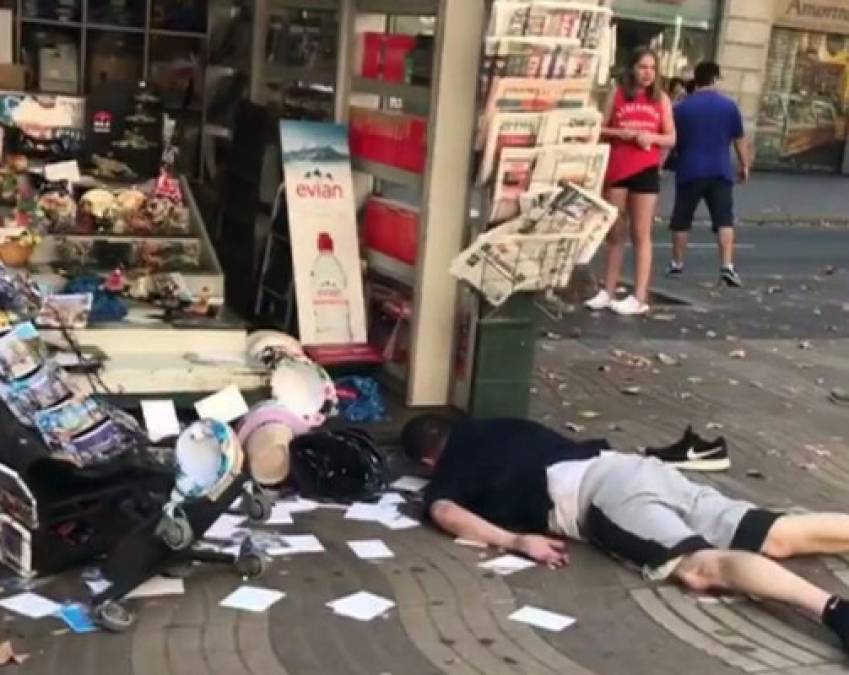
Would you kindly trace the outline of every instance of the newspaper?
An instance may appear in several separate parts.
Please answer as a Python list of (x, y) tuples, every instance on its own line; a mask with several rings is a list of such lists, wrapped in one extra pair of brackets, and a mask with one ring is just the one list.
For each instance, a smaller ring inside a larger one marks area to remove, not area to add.
[(576, 40), (562, 39), (546, 37), (509, 37), (507, 38), (487, 38), (486, 44), (483, 70), (491, 77), (523, 77), (543, 79), (563, 79), (569, 68), (570, 54), (574, 51), (580, 51), (580, 43)]
[(548, 2), (536, 0), (527, 12), (527, 21), (524, 32), (524, 36), (542, 36), (577, 39), (583, 47), (590, 49), (598, 49), (603, 41), (603, 32), (610, 22), (611, 13), (609, 8), (578, 3)]
[(602, 116), (597, 109), (590, 107), (578, 109), (561, 109), (553, 110), (545, 114), (537, 135), (537, 145), (544, 146), (571, 143), (597, 143), (600, 135)]
[(492, 9), (488, 34), (492, 36), (524, 36), (531, 4), (530, 2), (496, 2)]
[(492, 199), (492, 208), (488, 223), (504, 222), (518, 216), (520, 212), (520, 196), (531, 188), (532, 178), (536, 160), (540, 152), (540, 148), (504, 148), (500, 155)]
[(491, 305), (500, 306), (515, 292), (542, 290), (546, 288), (567, 286), (575, 264), (586, 264), (591, 260), (618, 215), (616, 208), (577, 186), (570, 185), (560, 190), (544, 193), (537, 197), (535, 206), (528, 212), (482, 235), (452, 263), (451, 274), (479, 290)]
[(543, 113), (496, 113), (491, 122), (481, 161), (478, 179), (479, 184), (484, 184), (491, 178), (500, 153), (505, 148), (522, 148), (533, 147), (538, 144), (537, 137), (544, 118)]
[(518, 235), (496, 228), (480, 238), (454, 261), (450, 272), (456, 277), (467, 282), (480, 291), (492, 306), (500, 306), (515, 292), (538, 290), (567, 282), (575, 265), (576, 253), (580, 247), (579, 235)]
[(603, 184), (608, 162), (610, 147), (606, 144), (582, 143), (572, 143), (555, 146), (543, 147), (537, 157), (531, 181), (530, 189), (537, 191), (548, 186), (564, 186), (571, 183), (596, 194), (600, 194)]
[(527, 78), (495, 78), (487, 98), (487, 102), (480, 122), (476, 149), (482, 150), (489, 133), (489, 127), (496, 113), (501, 112), (544, 112), (555, 109), (579, 109), (587, 106), (590, 92), (589, 87), (579, 88), (570, 80), (551, 80)]

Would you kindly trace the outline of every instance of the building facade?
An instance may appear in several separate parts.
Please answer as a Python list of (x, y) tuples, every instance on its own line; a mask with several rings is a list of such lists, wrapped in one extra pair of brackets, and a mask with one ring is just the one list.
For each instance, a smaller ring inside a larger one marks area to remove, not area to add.
[(756, 167), (764, 169), (783, 169), (810, 172), (849, 173), (849, 154), (847, 150), (847, 120), (849, 116), (849, 0), (726, 0), (722, 9), (716, 54), (724, 73), (723, 87), (739, 101), (756, 150)]

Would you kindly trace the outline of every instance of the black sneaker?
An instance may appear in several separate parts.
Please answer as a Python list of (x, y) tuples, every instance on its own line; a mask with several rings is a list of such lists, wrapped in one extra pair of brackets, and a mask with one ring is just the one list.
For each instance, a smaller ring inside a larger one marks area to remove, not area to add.
[(644, 454), (648, 457), (654, 457), (671, 466), (684, 470), (707, 472), (715, 472), (728, 470), (731, 465), (724, 437), (719, 437), (711, 441), (702, 438), (693, 431), (692, 427), (688, 427), (681, 439), (671, 446), (656, 448), (647, 448)]
[(734, 268), (729, 266), (729, 267), (721, 267), (720, 278), (722, 282), (724, 282), (727, 286), (737, 288), (742, 287), (743, 283), (741, 278)]
[(837, 596), (832, 596), (827, 603), (822, 616), (822, 620), (823, 624), (832, 630), (840, 640), (845, 651), (849, 654), (849, 602)]
[(682, 276), (684, 268), (683, 263), (679, 263), (673, 260), (669, 262), (669, 263), (666, 269), (666, 276), (676, 278)]

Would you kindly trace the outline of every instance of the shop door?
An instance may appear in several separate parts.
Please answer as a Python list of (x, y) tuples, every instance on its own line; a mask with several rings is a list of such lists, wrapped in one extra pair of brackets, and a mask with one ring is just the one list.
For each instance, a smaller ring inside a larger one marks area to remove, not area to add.
[(772, 33), (765, 81), (756, 130), (756, 164), (757, 168), (837, 173), (843, 169), (847, 136), (847, 116), (849, 112), (849, 36), (776, 28)]

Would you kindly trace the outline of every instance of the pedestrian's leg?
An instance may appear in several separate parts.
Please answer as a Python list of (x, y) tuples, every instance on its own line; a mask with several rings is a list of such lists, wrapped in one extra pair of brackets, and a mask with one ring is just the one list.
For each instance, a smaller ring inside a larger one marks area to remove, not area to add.
[(670, 271), (674, 273), (675, 269), (679, 271), (683, 268), (688, 241), (688, 235), (691, 228), (696, 208), (701, 200), (701, 182), (695, 182), (676, 184), (675, 200), (670, 221), (670, 229), (672, 233), (672, 251)]
[(773, 558), (782, 559), (800, 555), (849, 553), (849, 515), (836, 513), (813, 513), (782, 516), (775, 521), (768, 532), (762, 548), (762, 553)]
[(821, 618), (831, 594), (762, 555), (743, 551), (727, 551), (714, 549), (697, 551), (683, 557), (672, 575), (687, 587), (697, 591), (724, 590), (755, 596), (760, 599), (777, 601), (791, 605), (815, 618)]
[(688, 231), (672, 231), (672, 262), (679, 267), (683, 267), (685, 261), (685, 257), (688, 244)]
[(717, 233), (721, 262), (722, 268), (733, 268), (734, 257), (735, 232), (733, 226), (723, 226), (718, 228), (718, 235)]
[(634, 295), (643, 304), (647, 303), (652, 270), (652, 261), (653, 253), (651, 236), (657, 201), (657, 194), (631, 193), (628, 199), (628, 207), (632, 242), (634, 247), (635, 263), (635, 286)]
[(614, 297), (618, 286), (625, 252), (625, 245), (627, 237), (627, 214), (626, 210), (628, 199), (628, 190), (624, 188), (609, 188), (605, 193), (605, 199), (619, 209), (619, 217), (610, 230), (607, 236), (607, 253), (605, 273), (605, 289), (612, 299)]

